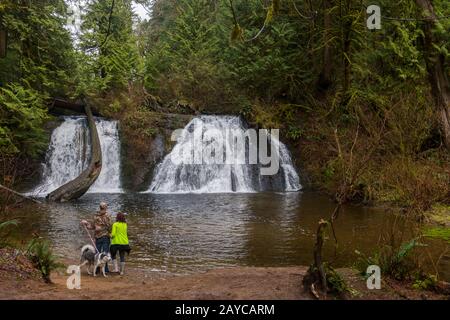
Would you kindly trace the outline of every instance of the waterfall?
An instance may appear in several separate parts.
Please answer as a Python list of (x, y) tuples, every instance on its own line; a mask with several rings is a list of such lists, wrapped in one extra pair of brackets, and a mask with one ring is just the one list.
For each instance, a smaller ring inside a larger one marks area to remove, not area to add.
[[(147, 192), (160, 193), (216, 193), (239, 192), (280, 191), (297, 191), (301, 189), (299, 177), (294, 167), (287, 147), (275, 137), (270, 137), (269, 141), (271, 151), (276, 146), (279, 151), (279, 168), (275, 175), (261, 175), (262, 164), (250, 162), (250, 151), (259, 141), (247, 139), (244, 143), (237, 147), (235, 136), (230, 136), (230, 132), (246, 133), (248, 128), (246, 124), (240, 117), (232, 116), (202, 116), (193, 119), (181, 132), (173, 149), (156, 168), (154, 178)], [(202, 161), (205, 154), (219, 161)], [(229, 158), (234, 160), (229, 162)]]
[(118, 121), (97, 120), (96, 124), (99, 135), (102, 153), (102, 170), (97, 180), (91, 187), (88, 192), (95, 193), (120, 193), (122, 192), (120, 180), (120, 140), (118, 130)]
[[(87, 166), (89, 161), (90, 147), (90, 138), (89, 131), (85, 117), (63, 117), (63, 123), (53, 131), (49, 148), (47, 152), (45, 164), (43, 164), (43, 177), (42, 182), (29, 194), (44, 196), (64, 184), (77, 177)], [(95, 120), (101, 144), (102, 154), (102, 169), (101, 173), (96, 181), (91, 187), (88, 192), (93, 193), (118, 193), (122, 192), (120, 181), (120, 144), (118, 132), (118, 125), (117, 121), (111, 121), (98, 118)]]

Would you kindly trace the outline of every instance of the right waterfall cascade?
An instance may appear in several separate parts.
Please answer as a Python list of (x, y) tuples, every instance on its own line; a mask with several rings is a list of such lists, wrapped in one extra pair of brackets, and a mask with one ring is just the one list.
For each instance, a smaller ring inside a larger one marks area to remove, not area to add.
[[(146, 192), (151, 193), (246, 193), (266, 191), (276, 191), (281, 192), (298, 191), (302, 188), (299, 177), (293, 163), (287, 147), (276, 137), (269, 135), (267, 141), (270, 151), (266, 158), (271, 158), (275, 163), (275, 170), (273, 174), (262, 174), (263, 170), (267, 163), (261, 164), (261, 161), (254, 162), (250, 161), (252, 151), (254, 160), (255, 151), (259, 161), (260, 159), (261, 138), (249, 142), (249, 129), (245, 122), (238, 116), (201, 116), (195, 118), (181, 131), (176, 144), (171, 151), (155, 169), (154, 177), (150, 187)], [(236, 134), (241, 136), (241, 149), (235, 142)]]

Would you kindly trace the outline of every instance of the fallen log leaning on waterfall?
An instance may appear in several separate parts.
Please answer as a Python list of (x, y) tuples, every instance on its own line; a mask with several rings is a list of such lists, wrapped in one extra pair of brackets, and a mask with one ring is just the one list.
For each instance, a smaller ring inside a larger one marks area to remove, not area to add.
[[(79, 113), (84, 114), (85, 112), (85, 103), (80, 103), (68, 101), (60, 98), (54, 98), (51, 103), (50, 105), (49, 103), (48, 109), (50, 112), (58, 114), (62, 111), (68, 111), (77, 114)], [(91, 107), (92, 114), (95, 116), (99, 116), (100, 114), (95, 108)]]
[(78, 177), (74, 179), (48, 194), (46, 198), (51, 201), (56, 201), (63, 202), (77, 199), (87, 192), (89, 188), (96, 180), (101, 172), (102, 164), (102, 157), (100, 141), (91, 108), (84, 101), (84, 107), (87, 117), (91, 140), (91, 159), (88, 166)]

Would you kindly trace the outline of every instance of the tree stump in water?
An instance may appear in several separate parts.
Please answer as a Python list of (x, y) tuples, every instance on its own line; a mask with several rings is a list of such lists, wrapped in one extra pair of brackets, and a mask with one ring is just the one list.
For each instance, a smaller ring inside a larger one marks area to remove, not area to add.
[(46, 198), (51, 201), (55, 201), (64, 202), (79, 198), (87, 192), (90, 187), (97, 179), (101, 171), (102, 165), (102, 155), (100, 141), (91, 108), (84, 102), (84, 107), (87, 117), (91, 141), (91, 158), (88, 166), (78, 177), (74, 179), (48, 194)]

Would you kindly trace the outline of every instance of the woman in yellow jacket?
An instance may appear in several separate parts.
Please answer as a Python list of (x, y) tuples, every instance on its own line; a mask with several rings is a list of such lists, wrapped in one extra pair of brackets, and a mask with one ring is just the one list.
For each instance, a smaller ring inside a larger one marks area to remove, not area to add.
[(116, 222), (112, 225), (111, 238), (111, 244), (110, 251), (114, 268), (114, 272), (119, 272), (118, 268), (118, 264), (116, 258), (117, 252), (119, 252), (120, 260), (120, 275), (124, 275), (125, 261), (125, 253), (129, 254), (131, 249), (129, 245), (128, 237), (127, 232), (127, 225), (124, 213), (118, 213), (116, 217)]

